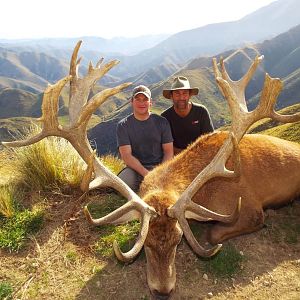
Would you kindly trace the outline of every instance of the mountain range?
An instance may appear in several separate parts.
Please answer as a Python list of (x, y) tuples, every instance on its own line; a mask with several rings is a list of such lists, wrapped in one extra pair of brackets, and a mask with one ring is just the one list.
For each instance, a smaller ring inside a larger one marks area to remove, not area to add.
[[(117, 51), (118, 45), (122, 49), (126, 48), (125, 39), (116, 39), (112, 41), (94, 37), (86, 38), (88, 45), (79, 52), (83, 57), (79, 71), (85, 74), (89, 59), (95, 63), (104, 53), (108, 59), (120, 59), (122, 62), (101, 79), (101, 86), (95, 85), (91, 95), (104, 88), (126, 82), (148, 85), (151, 89), (154, 101), (154, 112), (159, 112), (171, 105), (170, 101), (162, 97), (162, 90), (169, 87), (173, 77), (179, 75), (187, 76), (193, 86), (198, 86), (200, 91), (199, 96), (193, 98), (193, 101), (205, 104), (210, 111), (215, 127), (220, 127), (230, 121), (227, 105), (217, 88), (212, 69), (212, 57), (224, 57), (227, 69), (231, 77), (236, 80), (243, 75), (256, 55), (264, 55), (264, 60), (246, 90), (246, 96), (250, 109), (256, 105), (263, 85), (265, 71), (274, 77), (282, 78), (285, 87), (278, 100), (278, 108), (282, 108), (299, 102), (300, 94), (300, 24), (300, 0), (279, 0), (235, 22), (213, 24), (167, 36), (150, 37), (148, 42), (139, 43), (137, 39), (130, 41), (137, 46), (126, 49), (134, 55), (126, 55), (125, 51)], [(76, 39), (13, 41), (0, 41), (0, 118), (6, 120), (11, 117), (39, 117), (42, 92), (48, 83), (52, 83), (68, 74), (70, 55)], [(118, 120), (130, 113), (130, 105), (121, 106), (130, 96), (130, 88), (107, 101), (97, 112), (102, 122), (89, 131), (89, 135), (101, 148), (100, 153), (112, 152), (116, 150), (114, 129)], [(68, 98), (67, 91), (63, 91), (60, 98), (60, 116), (67, 114)], [(1, 124), (1, 132), (5, 131), (6, 123), (4, 120)], [(95, 49), (102, 46), (101, 53)], [(10, 121), (8, 128), (13, 128)], [(0, 135), (1, 140), (6, 133)]]

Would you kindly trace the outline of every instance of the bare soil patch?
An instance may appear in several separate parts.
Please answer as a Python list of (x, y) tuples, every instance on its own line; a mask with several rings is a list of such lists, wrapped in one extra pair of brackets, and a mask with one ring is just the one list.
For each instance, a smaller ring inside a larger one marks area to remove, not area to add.
[[(115, 257), (104, 258), (94, 252), (92, 246), (97, 240), (99, 236), (97, 229), (91, 227), (84, 218), (81, 208), (84, 200), (78, 200), (80, 194), (76, 195), (44, 195), (49, 205), (44, 226), (37, 236), (31, 238), (27, 247), (18, 253), (11, 253), (1, 250), (0, 275), (0, 281), (10, 281), (15, 288), (14, 299), (74, 299), (79, 300), (92, 299), (151, 299), (149, 291), (147, 287), (145, 269), (145, 257), (143, 251), (131, 265), (120, 264)], [(177, 276), (177, 286), (176, 293), (172, 299), (268, 299), (300, 299), (300, 203), (299, 199), (287, 206), (276, 210), (267, 210), (266, 226), (258, 232), (236, 238), (229, 241), (245, 256), (240, 272), (231, 278), (218, 278), (208, 273), (207, 278), (203, 278), (203, 260), (194, 254), (184, 240), (179, 245), (176, 258)], [(101, 199), (105, 198), (104, 194), (91, 197)]]

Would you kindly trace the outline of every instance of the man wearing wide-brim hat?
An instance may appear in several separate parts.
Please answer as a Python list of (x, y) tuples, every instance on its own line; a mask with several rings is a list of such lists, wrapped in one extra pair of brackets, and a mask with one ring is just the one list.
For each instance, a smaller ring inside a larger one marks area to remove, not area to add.
[(198, 95), (199, 91), (198, 87), (191, 87), (188, 78), (181, 76), (179, 76), (174, 78), (171, 88), (163, 90), (163, 95), (164, 97), (173, 101), (173, 106), (164, 111), (161, 115), (169, 121), (174, 139), (174, 152), (178, 153), (184, 149), (190, 144), (194, 142), (199, 136), (213, 131), (214, 129), (208, 110), (205, 106), (190, 101), (190, 98), (195, 95)]

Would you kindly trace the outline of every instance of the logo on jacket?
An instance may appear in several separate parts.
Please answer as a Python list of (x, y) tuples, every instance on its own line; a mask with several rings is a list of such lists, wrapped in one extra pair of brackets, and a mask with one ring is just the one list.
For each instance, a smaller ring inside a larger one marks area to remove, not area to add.
[(199, 120), (194, 120), (193, 122), (192, 120), (192, 125), (198, 124), (199, 122)]

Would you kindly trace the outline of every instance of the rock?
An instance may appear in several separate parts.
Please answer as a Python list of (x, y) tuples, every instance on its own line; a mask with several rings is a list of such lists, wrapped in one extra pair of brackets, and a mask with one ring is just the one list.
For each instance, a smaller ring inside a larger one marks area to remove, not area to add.
[(207, 274), (205, 272), (203, 275), (203, 279), (206, 280), (208, 280), (209, 279)]
[(264, 286), (270, 286), (272, 284), (268, 281), (264, 281), (263, 285), (264, 283)]

